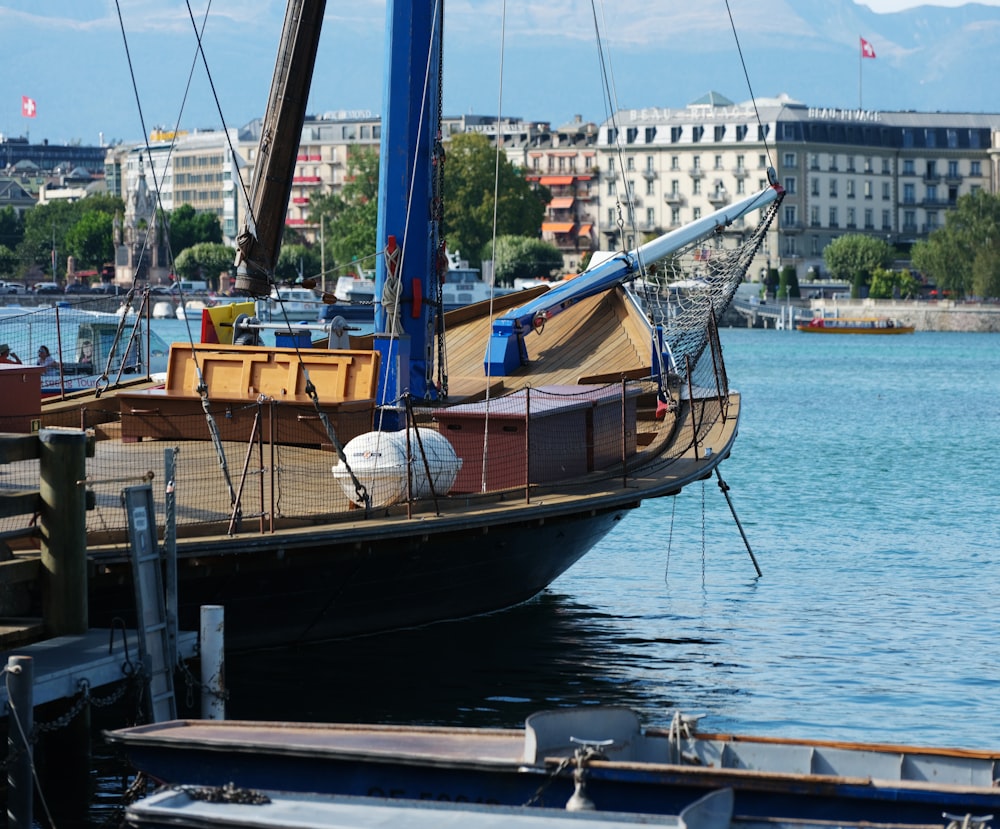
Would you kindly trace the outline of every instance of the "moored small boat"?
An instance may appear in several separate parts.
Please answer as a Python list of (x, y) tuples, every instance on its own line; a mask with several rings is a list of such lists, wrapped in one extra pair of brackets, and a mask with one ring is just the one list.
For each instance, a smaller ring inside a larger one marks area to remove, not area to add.
[(902, 324), (892, 318), (884, 317), (815, 317), (807, 323), (796, 325), (797, 330), (809, 333), (885, 335), (910, 334), (914, 332), (914, 327)]
[(339, 794), (562, 807), (581, 789), (598, 810), (675, 814), (696, 799), (718, 789), (733, 789), (735, 815), (772, 819), (941, 824), (941, 813), (978, 817), (1000, 811), (1000, 752), (699, 733), (691, 720), (676, 715), (670, 728), (642, 728), (636, 713), (624, 708), (597, 707), (538, 712), (527, 719), (524, 729), (482, 729), (409, 726), (200, 721), (177, 721), (118, 730), (106, 735), (111, 742), (123, 745), (134, 766), (163, 783), (284, 789)]

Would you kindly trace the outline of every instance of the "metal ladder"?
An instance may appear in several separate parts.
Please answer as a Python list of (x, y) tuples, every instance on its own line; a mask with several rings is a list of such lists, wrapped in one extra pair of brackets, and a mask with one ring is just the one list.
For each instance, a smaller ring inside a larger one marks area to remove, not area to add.
[(139, 655), (148, 679), (147, 714), (153, 722), (162, 722), (176, 718), (176, 702), (174, 692), (171, 638), (172, 633), (168, 625), (165, 604), (162, 564), (155, 533), (155, 513), (151, 484), (126, 487), (123, 492), (127, 514), (136, 602)]

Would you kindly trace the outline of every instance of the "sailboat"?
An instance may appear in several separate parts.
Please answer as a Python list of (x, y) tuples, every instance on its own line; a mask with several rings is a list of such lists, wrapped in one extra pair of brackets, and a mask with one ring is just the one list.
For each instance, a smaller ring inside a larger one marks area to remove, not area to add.
[[(519, 291), (445, 313), (433, 302), (448, 265), (437, 206), (442, 145), (438, 126), (442, 4), (431, 0), (394, 0), (387, 5), (386, 98), (382, 120), (374, 334), (328, 336), (319, 348), (302, 340), (267, 348), (255, 341), (252, 315), (234, 303), (202, 328), (208, 342), (172, 345), (163, 387), (103, 395), (101, 407), (59, 413), (64, 426), (103, 420), (89, 477), (98, 509), (88, 514), (91, 622), (96, 625), (133, 615), (127, 520), (120, 506), (124, 470), (161, 470), (153, 493), (158, 507), (174, 518), (164, 535), (176, 552), (180, 625), (195, 628), (200, 605), (224, 605), (229, 648), (260, 647), (373, 633), (502, 610), (536, 596), (646, 500), (670, 496), (714, 474), (736, 440), (741, 401), (728, 382), (716, 324), (753, 261), (784, 194), (771, 172), (766, 188), (632, 250), (620, 250), (569, 282)], [(270, 297), (325, 4), (319, 0), (289, 0), (251, 191), (248, 223), (239, 239), (237, 289), (250, 298)], [(659, 320), (629, 285), (650, 273), (690, 275), (697, 259), (702, 288), (688, 292), (683, 309)]]

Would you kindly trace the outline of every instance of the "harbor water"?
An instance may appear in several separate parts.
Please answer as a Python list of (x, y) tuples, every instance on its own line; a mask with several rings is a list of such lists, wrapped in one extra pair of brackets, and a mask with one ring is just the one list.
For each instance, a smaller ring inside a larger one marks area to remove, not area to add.
[[(1000, 645), (997, 600), (1000, 590), (1000, 497), (993, 442), (1000, 431), (1000, 339), (987, 334), (918, 333), (911, 336), (812, 336), (790, 331), (724, 329), (724, 361), (733, 386), (744, 393), (740, 436), (721, 473), (763, 576), (757, 574), (717, 479), (705, 480), (675, 498), (646, 503), (541, 596), (520, 607), (487, 617), (360, 639), (226, 657), (229, 718), (518, 726), (535, 710), (568, 705), (625, 705), (637, 709), (646, 725), (667, 725), (674, 710), (703, 715), (703, 730), (966, 747), (1000, 748)], [(95, 716), (94, 787), (87, 823), (105, 824), (121, 797), (124, 763), (99, 742), (99, 729), (124, 724), (106, 710)], [(171, 325), (159, 332), (176, 340)]]

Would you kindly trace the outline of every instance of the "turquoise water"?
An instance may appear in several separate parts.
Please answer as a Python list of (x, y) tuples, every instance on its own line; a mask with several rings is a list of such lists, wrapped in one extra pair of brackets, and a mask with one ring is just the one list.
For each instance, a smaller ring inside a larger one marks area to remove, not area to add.
[(1000, 693), (998, 481), (993, 450), (1000, 417), (1000, 339), (986, 335), (927, 333), (896, 337), (811, 337), (795, 332), (732, 329), (723, 332), (727, 370), (745, 398), (737, 448), (720, 469), (764, 576), (758, 578), (722, 493), (714, 480), (689, 488), (677, 498), (646, 503), (542, 596), (525, 606), (486, 618), (339, 644), (303, 647), (268, 656), (266, 672), (259, 656), (228, 659), (232, 717), (518, 725), (532, 710), (566, 704), (621, 704), (638, 708), (647, 723), (667, 725), (674, 707), (706, 715), (703, 726), (712, 730), (964, 746), (1000, 747), (996, 701)]
[[(674, 709), (704, 715), (703, 730), (967, 747), (1000, 748), (1000, 686), (998, 482), (994, 444), (1000, 425), (1000, 338), (990, 335), (927, 333), (895, 337), (809, 336), (794, 332), (733, 329), (721, 332), (731, 384), (744, 392), (740, 436), (721, 472), (763, 574), (759, 579), (715, 479), (690, 487), (676, 498), (646, 503), (538, 599), (493, 616), (350, 641), (288, 648), (262, 654), (226, 656), (229, 718), (518, 726), (534, 711), (564, 705), (616, 704), (637, 708), (646, 724), (666, 726)], [(120, 801), (127, 763), (101, 744), (99, 730), (125, 724), (119, 709), (94, 711), (94, 779), (87, 824), (103, 826)], [(197, 697), (181, 690), (182, 715), (198, 716)]]

